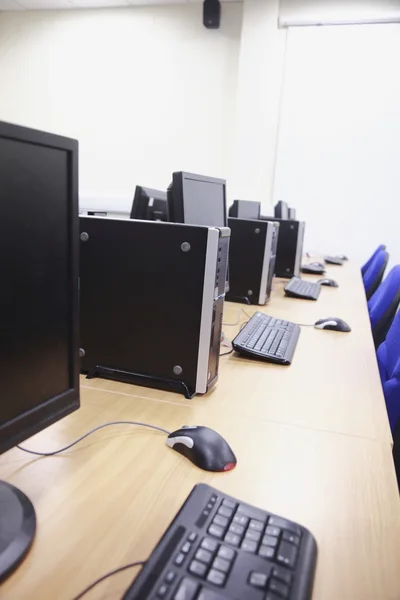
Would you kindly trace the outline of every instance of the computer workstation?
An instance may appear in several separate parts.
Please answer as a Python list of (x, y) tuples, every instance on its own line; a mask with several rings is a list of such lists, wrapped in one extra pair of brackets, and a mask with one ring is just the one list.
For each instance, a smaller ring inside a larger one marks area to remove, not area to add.
[[(0, 123), (1, 156), (7, 160), (8, 170), (0, 169), (2, 184), (8, 200), (7, 211), (2, 211), (2, 244), (9, 250), (16, 235), (28, 227), (31, 235), (21, 237), (19, 250), (2, 269), (3, 280), (8, 281), (8, 293), (1, 296), (1, 313), (9, 318), (2, 328), (1, 345), (3, 366), (5, 366), (4, 395), (0, 405), (1, 453), (15, 446), (28, 453), (43, 457), (58, 455), (99, 429), (119, 422), (102, 424), (63, 449), (40, 452), (21, 447), (21, 442), (79, 408), (78, 354), (85, 355), (78, 342), (78, 214), (77, 179), (78, 147), (76, 141)], [(125, 594), (125, 598), (160, 598), (160, 589), (166, 589), (163, 597), (180, 597), (190, 589), (210, 598), (221, 588), (230, 594), (239, 581), (250, 597), (257, 599), (259, 589), (274, 591), (282, 588), (299, 600), (308, 598), (312, 588), (317, 552), (315, 541), (310, 533), (296, 524), (226, 496), (214, 489), (200, 486), (195, 489), (169, 530), (168, 553), (176, 551), (176, 556), (161, 570), (157, 557), (160, 550), (156, 548), (142, 575)], [(8, 483), (0, 483), (1, 516), (0, 577), (5, 579), (20, 564), (32, 544), (36, 529), (35, 511), (27, 496)], [(158, 429), (167, 435), (166, 444), (206, 471), (228, 472), (235, 467), (237, 459), (229, 444), (216, 431), (204, 426), (185, 426), (171, 433), (160, 427), (132, 421), (136, 425)], [(189, 524), (204, 535), (186, 535), (183, 527)], [(89, 221), (105, 223), (104, 219), (84, 218)], [(41, 219), (35, 218), (38, 210), (42, 211)], [(87, 243), (91, 236), (79, 236)], [(48, 165), (52, 165), (51, 178), (48, 174)], [(202, 509), (200, 524), (198, 507)], [(26, 177), (17, 177), (23, 171)]]

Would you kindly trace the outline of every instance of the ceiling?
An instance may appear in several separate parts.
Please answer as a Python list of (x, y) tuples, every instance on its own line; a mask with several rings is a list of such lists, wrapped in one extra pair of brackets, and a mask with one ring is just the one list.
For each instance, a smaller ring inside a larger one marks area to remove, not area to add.
[[(202, 2), (202, 0), (0, 0), (0, 11), (15, 11), (38, 10), (49, 10), (83, 8), (125, 7), (129, 6), (148, 5), (157, 5), (180, 4)], [(226, 1), (241, 1), (239, 0), (223, 0)]]

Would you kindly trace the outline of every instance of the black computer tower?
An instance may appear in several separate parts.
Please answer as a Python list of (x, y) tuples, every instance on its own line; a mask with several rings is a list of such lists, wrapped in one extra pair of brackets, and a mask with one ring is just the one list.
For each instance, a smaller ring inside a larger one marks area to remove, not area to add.
[(227, 264), (228, 260), (230, 232), (228, 228), (213, 228), (180, 224), (90, 217), (80, 217), (80, 263), (81, 371), (91, 376), (100, 376), (147, 386), (183, 392), (188, 398), (198, 393), (205, 393), (217, 380)]
[(260, 219), (265, 220), (279, 222), (280, 226), (275, 267), (275, 276), (285, 278), (299, 277), (300, 273), (303, 250), (305, 223), (292, 220), (279, 219), (272, 217), (266, 216)]
[(225, 299), (230, 301), (250, 304), (263, 305), (269, 300), (274, 272), (279, 229), (279, 223), (268, 221), (247, 220), (234, 218), (228, 218), (228, 225), (231, 230), (231, 235), (229, 255), (230, 289)]

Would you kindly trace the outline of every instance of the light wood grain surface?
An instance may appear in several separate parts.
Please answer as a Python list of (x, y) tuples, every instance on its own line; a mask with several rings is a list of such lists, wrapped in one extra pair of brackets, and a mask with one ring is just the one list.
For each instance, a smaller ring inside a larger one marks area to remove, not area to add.
[[(275, 281), (272, 303), (261, 310), (298, 322), (311, 323), (322, 316), (338, 316), (347, 320), (354, 330), (348, 335), (303, 328), (292, 367), (276, 367), (231, 355), (221, 358), (220, 380), (210, 394), (189, 401), (176, 394), (98, 379), (89, 381), (81, 377), (81, 409), (24, 443), (26, 447), (42, 451), (56, 450), (101, 423), (120, 419), (146, 421), (173, 431), (184, 424), (206, 424), (224, 435), (237, 455), (238, 465), (233, 472), (221, 474), (204, 473), (165, 445), (164, 434), (129, 426), (114, 426), (98, 432), (61, 456), (37, 459), (14, 449), (0, 457), (0, 477), (22, 489), (32, 499), (38, 515), (38, 532), (33, 548), (20, 568), (0, 587), (0, 600), (70, 600), (89, 583), (108, 571), (135, 560), (146, 559), (194, 485), (203, 481), (250, 503), (292, 519), (308, 527), (317, 539), (319, 554), (313, 600), (400, 600), (400, 505), (391, 452), (391, 441), (358, 267), (351, 265), (329, 268), (328, 274), (340, 283), (340, 289), (324, 288), (317, 303), (284, 298), (281, 282)], [(119, 600), (134, 576), (134, 571), (113, 577), (87, 595), (87, 600)], [(223, 322), (235, 323), (241, 305), (227, 304)], [(223, 327), (227, 336), (233, 336), (238, 327)], [(250, 315), (256, 307), (244, 307)]]
[[(342, 267), (327, 267), (327, 276), (336, 279), (340, 288), (323, 287), (318, 302), (287, 298), (283, 290), (285, 280), (276, 280), (270, 303), (262, 307), (225, 303), (224, 324), (235, 323), (242, 307), (249, 316), (257, 310), (298, 323), (313, 324), (320, 318), (334, 316), (344, 319), (353, 328), (350, 334), (318, 330), (312, 327), (303, 327), (291, 366), (287, 367), (240, 357), (235, 353), (221, 358), (219, 380), (211, 392), (188, 401), (178, 394), (96, 379), (86, 381), (85, 385), (103, 389), (117, 390), (181, 404), (190, 404), (199, 417), (209, 410), (230, 414), (262, 417), (270, 421), (302, 426), (385, 441), (392, 443), (392, 439), (373, 345), (365, 296), (359, 267), (351, 262)], [(241, 326), (232, 327), (225, 325), (223, 329), (226, 336), (232, 340)], [(241, 311), (240, 325), (249, 319)], [(317, 282), (318, 276), (304, 276)]]
[[(166, 447), (163, 434), (126, 426), (117, 426), (99, 432), (62, 456), (35, 460), (14, 449), (0, 459), (0, 476), (27, 492), (35, 505), (38, 517), (38, 533), (33, 549), (24, 563), (1, 588), (1, 597), (10, 600), (69, 600), (90, 582), (105, 572), (125, 563), (146, 558), (194, 485), (199, 482), (205, 482), (244, 500), (300, 522), (313, 532), (320, 548), (313, 600), (398, 600), (400, 587), (400, 520), (399, 503), (389, 444), (265, 421), (261, 418), (229, 416), (210, 411), (206, 422), (225, 436), (237, 454), (238, 464), (234, 471), (224, 474), (210, 474), (197, 469), (186, 459)], [(40, 450), (57, 448), (96, 425), (112, 419), (138, 419), (174, 429), (185, 423), (194, 424), (191, 407), (131, 396), (82, 388), (82, 409), (29, 440), (29, 447)], [(134, 575), (128, 573), (116, 577), (88, 595), (88, 600), (118, 600)]]

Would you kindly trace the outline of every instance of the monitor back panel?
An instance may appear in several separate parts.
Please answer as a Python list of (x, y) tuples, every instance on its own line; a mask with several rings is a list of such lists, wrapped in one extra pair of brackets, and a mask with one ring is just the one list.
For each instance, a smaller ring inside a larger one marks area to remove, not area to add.
[[(170, 389), (182, 383), (188, 388), (187, 396), (204, 391), (216, 380), (218, 372), (220, 338), (215, 332), (215, 327), (222, 322), (223, 298), (215, 299), (219, 241), (218, 230), (188, 225), (81, 217), (80, 278), (81, 344), (85, 354), (81, 362), (81, 371), (89, 373), (99, 367), (120, 372), (112, 378), (123, 379), (122, 373), (139, 375), (135, 383)], [(199, 382), (206, 374), (212, 373), (204, 387)], [(221, 277), (220, 287), (224, 287), (225, 271)]]

